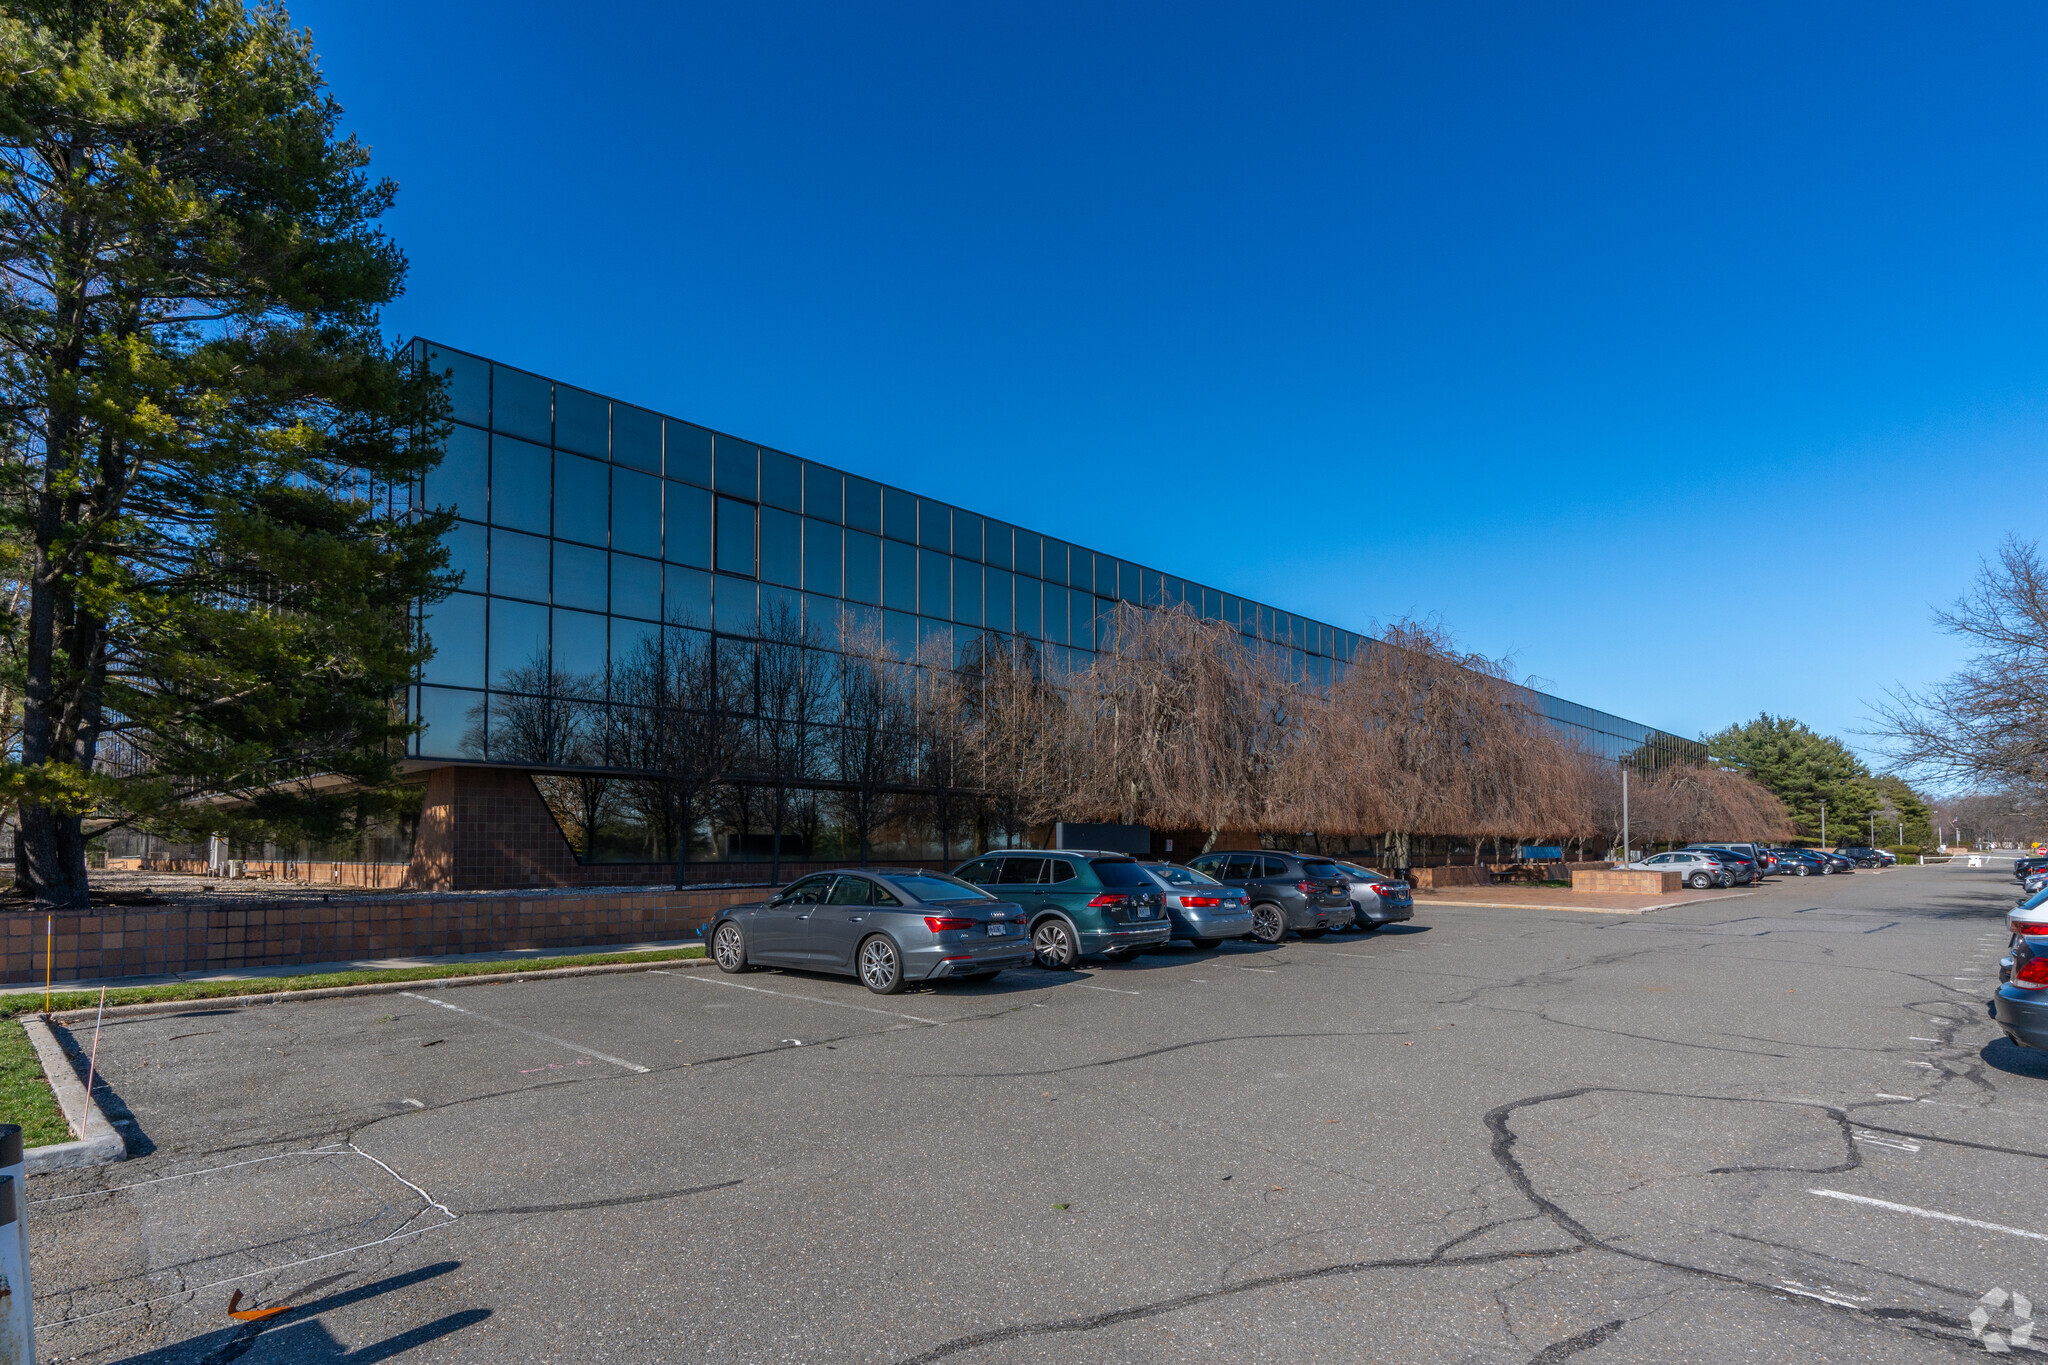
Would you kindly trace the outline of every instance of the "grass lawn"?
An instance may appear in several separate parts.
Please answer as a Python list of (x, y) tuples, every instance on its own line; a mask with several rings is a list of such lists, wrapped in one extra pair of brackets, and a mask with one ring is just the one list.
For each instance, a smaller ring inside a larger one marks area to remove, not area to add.
[(70, 1141), (72, 1137), (50, 1087), (45, 1080), (39, 1058), (22, 1026), (10, 1018), (0, 1024), (0, 1121), (20, 1125), (24, 1146), (32, 1147)]
[[(263, 977), (109, 989), (106, 994), (107, 1006), (165, 1001), (200, 1001), (225, 997), (309, 990), (361, 984), (430, 980), (466, 976), (529, 972), (572, 967), (668, 961), (703, 957), (705, 948), (694, 944), (683, 948), (624, 953), (604, 953), (493, 962), (474, 962), (380, 970), (341, 971), (288, 977)], [(0, 997), (0, 1021), (11, 1021), (20, 1014), (42, 1012), (45, 997), (39, 991)], [(98, 991), (56, 991), (50, 998), (51, 1009), (58, 1012), (93, 1007), (100, 1001)], [(20, 1028), (8, 1025), (33, 1067), (34, 1054)], [(4, 1121), (22, 1122), (9, 1114)]]

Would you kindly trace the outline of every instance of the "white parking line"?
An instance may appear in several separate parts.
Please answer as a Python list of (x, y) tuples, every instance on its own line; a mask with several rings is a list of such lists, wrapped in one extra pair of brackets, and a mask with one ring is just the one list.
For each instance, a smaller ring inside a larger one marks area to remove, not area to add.
[(1954, 1223), (2040, 1241), (2048, 1242), (2048, 1233), (2030, 1231), (1947, 1213), (1826, 1189), (1810, 1189), (1810, 1194), (1906, 1214), (1918, 1217)]
[(1866, 1132), (1857, 1132), (1853, 1134), (1855, 1141), (1889, 1148), (1903, 1152), (1916, 1153), (1921, 1150), (1920, 1144), (1909, 1139), (1896, 1138), (1889, 1135), (1879, 1135)]
[(699, 974), (682, 974), (658, 971), (649, 973), (702, 984), (710, 984), (780, 997), (817, 1005), (822, 1005), (878, 1014), (888, 1017), (905, 1019), (924, 1024), (938, 1026), (947, 1022), (908, 1014), (844, 1002), (827, 1000), (706, 977)]
[(1258, 972), (1269, 974), (1277, 974), (1276, 969), (1263, 969), (1243, 967), (1238, 967), (1237, 970), (1245, 971)]
[(1137, 996), (1140, 992), (1097, 986), (1086, 983), (1076, 983), (1081, 988)]
[(1909, 1036), (1909, 1040), (1918, 1041), (1923, 1041), (1935, 1043), (1943, 1041), (1937, 1038), (1924, 1037), (1915, 1035)]
[(403, 996), (417, 1000), (541, 1041), (546, 1042), (584, 1056), (613, 1065), (637, 1074), (646, 1074), (650, 1068), (605, 1054), (572, 1042), (500, 1020), (433, 998), (408, 992), (399, 992)]

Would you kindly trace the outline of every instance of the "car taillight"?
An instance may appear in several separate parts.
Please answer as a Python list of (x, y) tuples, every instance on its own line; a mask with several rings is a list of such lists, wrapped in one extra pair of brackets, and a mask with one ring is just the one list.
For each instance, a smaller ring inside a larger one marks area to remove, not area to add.
[(2037, 936), (2048, 935), (2048, 923), (2030, 922), (2014, 919), (2009, 921), (2009, 926), (2012, 933), (2022, 936)]
[(1127, 897), (1113, 893), (1105, 893), (1094, 896), (1087, 904), (1092, 908), (1104, 908), (1113, 907), (1123, 903)]
[(923, 917), (929, 929), (934, 932), (971, 929), (976, 926), (976, 921), (967, 917), (953, 916), (928, 916)]
[(1216, 907), (1222, 903), (1218, 897), (1181, 895), (1180, 899), (1183, 906), (1193, 908), (1205, 908)]
[(1317, 883), (1306, 881), (1296, 883), (1296, 889), (1306, 894), (1315, 894), (1322, 889)]
[(2031, 957), (2017, 965), (2011, 978), (2011, 983), (2026, 989), (2037, 990), (2048, 989), (2048, 957)]
[(1370, 883), (1370, 888), (1374, 893), (1384, 897), (1395, 893), (1391, 885), (1384, 883)]

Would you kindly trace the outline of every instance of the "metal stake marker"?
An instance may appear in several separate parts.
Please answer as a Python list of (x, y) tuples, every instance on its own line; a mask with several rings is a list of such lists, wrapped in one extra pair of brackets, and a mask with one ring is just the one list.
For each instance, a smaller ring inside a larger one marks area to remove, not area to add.
[[(90, 1115), (92, 1090), (96, 1069), (96, 1055), (100, 1032), (100, 1024), (103, 1019), (105, 998), (107, 987), (102, 985), (89, 1064), (89, 1071), (85, 1094), (87, 1103), (86, 1113)], [(81, 1130), (80, 1137), (86, 1136)], [(81, 1121), (81, 1129), (84, 1123), (83, 1117)]]
[(53, 931), (54, 915), (46, 915), (46, 989), (45, 1016), (49, 1015), (51, 1004), (51, 976), (53, 956), (54, 929)]

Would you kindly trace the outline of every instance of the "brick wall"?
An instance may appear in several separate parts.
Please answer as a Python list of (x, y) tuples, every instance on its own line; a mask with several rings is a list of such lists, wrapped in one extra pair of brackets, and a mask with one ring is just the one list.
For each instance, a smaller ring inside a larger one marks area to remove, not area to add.
[[(58, 981), (490, 951), (586, 948), (690, 938), (718, 907), (760, 898), (765, 888), (594, 891), (586, 894), (391, 895), (370, 899), (322, 901), (295, 899), (228, 908), (107, 910), (55, 914), (51, 979)], [(43, 981), (46, 958), (45, 915), (17, 912), (4, 916), (4, 982)]]
[(1681, 888), (1681, 876), (1674, 872), (1613, 870), (1574, 871), (1572, 878), (1573, 891), (1640, 894), (1662, 894), (1678, 892)]

